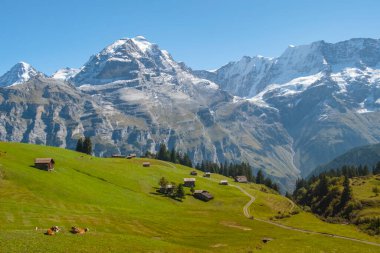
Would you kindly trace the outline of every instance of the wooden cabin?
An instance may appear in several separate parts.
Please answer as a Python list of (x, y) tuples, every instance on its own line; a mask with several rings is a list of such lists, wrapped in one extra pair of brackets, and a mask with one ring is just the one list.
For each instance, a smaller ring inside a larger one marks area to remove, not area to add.
[(195, 183), (196, 179), (194, 178), (184, 178), (184, 186), (187, 187), (195, 187)]
[(163, 194), (169, 194), (173, 192), (174, 188), (172, 184), (169, 184), (163, 187), (160, 187), (159, 192)]
[(132, 158), (138, 157), (137, 156), (137, 155), (133, 153), (133, 154), (128, 155)]
[(197, 175), (197, 171), (194, 170), (190, 172), (190, 175), (196, 176)]
[(150, 167), (151, 163), (150, 165), (150, 162), (143, 162), (143, 167)]
[(125, 158), (129, 159), (132, 159), (132, 156), (129, 155)]
[(36, 158), (34, 162), (36, 168), (43, 170), (50, 171), (54, 169), (54, 167), (55, 161), (51, 158)]
[(194, 197), (201, 200), (206, 201), (206, 202), (212, 199), (213, 199), (213, 197), (208, 191), (202, 190), (195, 190), (193, 194)]
[(204, 177), (210, 178), (211, 174), (210, 172), (205, 172), (203, 176)]
[(236, 176), (235, 178), (235, 182), (242, 183), (248, 183), (247, 177), (245, 176)]
[(222, 185), (228, 185), (228, 181), (226, 180), (220, 180), (219, 184)]
[(113, 153), (112, 158), (125, 158), (125, 156), (118, 154), (114, 154)]

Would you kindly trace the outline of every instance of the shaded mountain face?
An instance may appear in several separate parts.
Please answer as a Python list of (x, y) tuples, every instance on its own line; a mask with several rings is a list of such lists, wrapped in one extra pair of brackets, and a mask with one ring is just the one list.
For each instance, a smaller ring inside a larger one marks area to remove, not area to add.
[(374, 145), (359, 146), (361, 147), (354, 148), (337, 157), (331, 161), (325, 164), (319, 166), (312, 171), (308, 176), (316, 175), (316, 176), (324, 172), (329, 170), (342, 168), (344, 165), (351, 166), (367, 166), (371, 170), (380, 160), (380, 144), (372, 144)]
[(118, 40), (90, 58), (88, 62), (78, 70), (64, 69), (57, 72), (50, 79), (40, 74), (12, 86), (0, 88), (0, 140), (35, 143), (74, 148), (78, 137), (84, 135), (93, 137), (95, 155), (106, 156), (117, 153), (156, 151), (162, 142), (169, 147), (189, 153), (194, 162), (209, 160), (217, 162), (232, 161), (248, 161), (256, 170), (261, 168), (280, 183), (284, 189), (290, 189), (299, 175), (307, 175), (315, 166), (325, 162), (355, 146), (379, 141), (380, 133), (378, 127), (379, 91), (378, 40), (355, 40), (334, 44), (317, 42), (307, 46), (289, 47), (281, 57), (271, 59), (263, 57), (244, 57), (239, 63), (231, 63), (214, 72), (202, 71), (193, 71), (184, 64), (175, 62), (170, 54), (139, 35), (135, 38)]

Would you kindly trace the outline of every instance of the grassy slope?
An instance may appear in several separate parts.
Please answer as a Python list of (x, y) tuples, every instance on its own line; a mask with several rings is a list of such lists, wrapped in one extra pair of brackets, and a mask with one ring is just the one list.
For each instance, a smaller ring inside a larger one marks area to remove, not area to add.
[(380, 175), (375, 176), (363, 177), (352, 178), (351, 182), (354, 198), (362, 202), (363, 209), (358, 212), (358, 217), (376, 217), (374, 216), (380, 217), (380, 195), (375, 195), (372, 191), (372, 187), (378, 187), (380, 190)]
[[(274, 226), (245, 218), (242, 212), (242, 207), (249, 199), (237, 189), (229, 186), (220, 186), (214, 181), (197, 176), (197, 189), (208, 189), (216, 198), (208, 203), (196, 200), (189, 195), (182, 203), (156, 194), (153, 188), (162, 176), (176, 182), (182, 182), (183, 178), (188, 176), (190, 169), (179, 165), (172, 165), (151, 159), (152, 167), (144, 169), (141, 164), (147, 159), (105, 159), (83, 156), (78, 153), (57, 148), (15, 143), (0, 143), (0, 168), (4, 177), (0, 182), (0, 252), (38, 252), (52, 250), (59, 252), (77, 251), (88, 252), (210, 252), (246, 252), (259, 250), (265, 252), (378, 252), (378, 247), (323, 236), (304, 234), (279, 228)], [(279, 211), (288, 211), (291, 205), (284, 197), (274, 194), (262, 193), (258, 185), (240, 185), (257, 198), (251, 210), (256, 217), (267, 218), (274, 215)], [(375, 241), (379, 240), (359, 232), (355, 227), (329, 224), (323, 223), (310, 214), (302, 213), (279, 221), (298, 227), (304, 227), (321, 231), (328, 229), (330, 232)], [(50, 173), (35, 169), (31, 166), (35, 157), (53, 157), (56, 161), (56, 170)], [(76, 236), (66, 232), (73, 225), (91, 228), (90, 232), (83, 236)], [(53, 225), (63, 226), (63, 232), (53, 237), (43, 236), (43, 230)], [(275, 240), (267, 244), (261, 242), (261, 237), (271, 237)], [(225, 177), (213, 175), (212, 180), (218, 180)], [(34, 231), (36, 226), (42, 229)]]

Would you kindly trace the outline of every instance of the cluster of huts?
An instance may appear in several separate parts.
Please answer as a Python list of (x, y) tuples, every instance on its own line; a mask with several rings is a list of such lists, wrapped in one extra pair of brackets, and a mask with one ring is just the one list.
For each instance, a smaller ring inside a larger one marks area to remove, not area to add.
[[(195, 190), (193, 194), (194, 197), (201, 200), (206, 201), (208, 201), (214, 198), (208, 191), (204, 190)], [(185, 187), (195, 187), (196, 178), (184, 178), (184, 183), (183, 183)], [(235, 182), (242, 183), (248, 183), (247, 177), (245, 176), (236, 176), (235, 178)], [(209, 178), (211, 177), (211, 173), (206, 171), (203, 175), (203, 177)], [(220, 180), (219, 184), (222, 185), (228, 185), (228, 181), (226, 180)], [(196, 176), (198, 175), (197, 171), (193, 170), (190, 173), (191, 176)]]
[[(36, 168), (43, 170), (50, 171), (54, 169), (55, 162), (53, 158), (36, 158), (34, 162)], [(212, 194), (205, 190), (196, 190), (193, 192), (193, 196), (198, 199), (205, 201), (208, 201), (214, 198)], [(183, 183), (184, 187), (189, 187), (194, 188), (196, 180), (195, 178), (185, 178)], [(248, 183), (247, 176), (235, 176), (235, 182), (242, 183)], [(125, 158), (130, 159), (136, 157), (136, 154), (131, 154), (127, 157), (119, 155), (112, 155), (113, 158)], [(172, 185), (168, 184), (165, 188), (165, 192), (169, 192), (173, 189)], [(220, 180), (219, 185), (228, 185), (228, 180)], [(209, 172), (205, 172), (202, 177), (211, 178), (211, 173)], [(197, 176), (198, 172), (194, 170), (190, 172), (190, 176)], [(150, 162), (143, 162), (143, 167), (150, 167)]]

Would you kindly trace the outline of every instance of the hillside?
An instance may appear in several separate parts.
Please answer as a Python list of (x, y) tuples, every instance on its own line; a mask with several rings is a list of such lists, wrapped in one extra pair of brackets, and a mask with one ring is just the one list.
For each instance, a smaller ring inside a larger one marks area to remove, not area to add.
[(319, 166), (313, 170), (309, 176), (314, 175), (318, 175), (323, 172), (328, 170), (340, 168), (345, 165), (352, 166), (367, 165), (370, 169), (377, 164), (380, 160), (380, 144), (376, 144), (372, 145), (368, 145), (354, 148), (343, 154), (337, 157), (331, 161), (326, 164)]
[[(238, 184), (239, 188), (218, 185), (219, 179), (226, 179), (233, 185), (232, 180), (218, 175), (212, 175), (210, 179), (197, 175), (196, 188), (207, 190), (216, 197), (209, 202), (202, 202), (189, 195), (181, 202), (158, 195), (155, 190), (162, 175), (171, 181), (181, 183), (184, 177), (189, 177), (190, 168), (156, 160), (140, 159), (97, 158), (58, 148), (16, 143), (0, 143), (0, 247), (2, 252), (39, 252), (43, 251), (66, 252), (72, 251), (89, 252), (253, 252), (305, 252), (312, 249), (318, 252), (328, 252), (333, 249), (337, 252), (378, 252), (379, 238), (370, 236), (361, 232), (351, 225), (344, 226), (324, 223), (309, 213), (301, 211), (297, 214), (293, 211), (298, 209), (287, 199), (270, 191), (262, 185), (250, 184)], [(53, 157), (56, 162), (54, 172), (47, 172), (36, 169), (32, 166), (35, 157)], [(73, 226), (87, 227), (91, 230), (83, 236), (71, 235), (67, 230)], [(62, 227), (62, 231), (53, 237), (45, 236), (42, 232), (54, 225)], [(277, 213), (295, 213), (288, 218), (280, 219), (273, 218)], [(150, 168), (141, 167), (144, 161), (152, 162)], [(261, 241), (265, 236), (274, 239), (266, 244)], [(332, 234), (356, 239), (336, 238), (325, 234)], [(246, 219), (245, 212), (251, 213), (255, 219)]]

